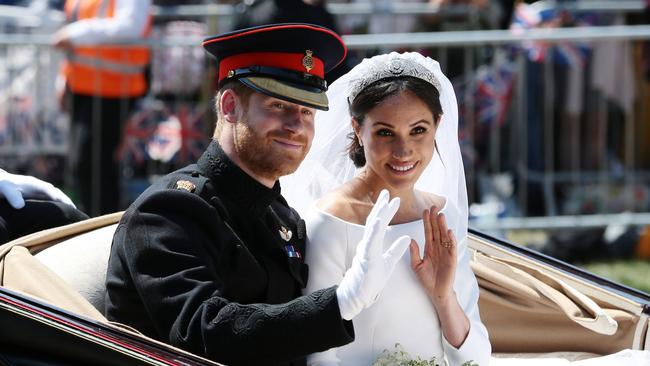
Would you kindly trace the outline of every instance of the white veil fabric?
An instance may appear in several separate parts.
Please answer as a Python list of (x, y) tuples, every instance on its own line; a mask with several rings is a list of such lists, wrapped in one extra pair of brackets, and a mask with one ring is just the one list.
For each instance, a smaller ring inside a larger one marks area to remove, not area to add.
[[(467, 232), (468, 203), (465, 177), (458, 137), (458, 108), (453, 86), (447, 77), (443, 74), (437, 61), (414, 52), (402, 53), (393, 52), (366, 59), (332, 84), (327, 93), (329, 101), (329, 111), (317, 113), (315, 121), (315, 134), (311, 149), (297, 171), (280, 179), (283, 195), (291, 206), (304, 216), (309, 206), (324, 195), (356, 176), (357, 170), (347, 153), (347, 147), (351, 141), (348, 136), (352, 132), (351, 119), (348, 104), (348, 97), (359, 92), (359, 86), (365, 87), (390, 71), (395, 76), (415, 76), (431, 83), (430, 75), (426, 76), (407, 67), (403, 70), (392, 70), (396, 64), (407, 64), (417, 63), (433, 74), (439, 85), (440, 99), (443, 115), (435, 136), (437, 151), (430, 163), (416, 183), (415, 189), (436, 194), (445, 197), (448, 205), (452, 204), (460, 211), (458, 231), (454, 234), (464, 236), (456, 238), (458, 243), (462, 243)], [(418, 66), (417, 71), (425, 70)]]

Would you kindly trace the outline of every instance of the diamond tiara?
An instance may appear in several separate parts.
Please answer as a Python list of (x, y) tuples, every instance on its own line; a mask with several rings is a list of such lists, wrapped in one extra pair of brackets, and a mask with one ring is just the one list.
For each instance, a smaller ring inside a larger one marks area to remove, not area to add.
[(361, 91), (371, 84), (379, 80), (387, 78), (405, 76), (409, 76), (418, 78), (427, 82), (436, 88), (440, 94), (441, 87), (439, 82), (435, 77), (433, 73), (424, 66), (413, 60), (403, 58), (397, 53), (396, 56), (385, 62), (375, 62), (370, 64), (367, 69), (362, 72), (362, 77), (352, 82), (351, 89), (348, 99), (351, 103), (356, 98)]

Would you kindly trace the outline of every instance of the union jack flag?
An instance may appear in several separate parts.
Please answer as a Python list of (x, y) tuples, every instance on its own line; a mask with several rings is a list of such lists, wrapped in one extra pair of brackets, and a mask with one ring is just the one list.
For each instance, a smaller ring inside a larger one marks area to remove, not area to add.
[(147, 161), (148, 157), (146, 147), (157, 125), (157, 119), (156, 117), (157, 111), (148, 107), (143, 107), (130, 116), (127, 120), (120, 145), (118, 148), (117, 153), (120, 161), (128, 162), (137, 166), (141, 166)]
[[(470, 119), (479, 124), (488, 125), (495, 124), (502, 125), (505, 121), (510, 104), (514, 83), (516, 79), (515, 63), (503, 55), (499, 55), (493, 60), (492, 64), (479, 67), (475, 73), (455, 84), (455, 89), (459, 104), (459, 124), (461, 128), (465, 127)], [(473, 106), (472, 111), (469, 107)]]
[[(520, 34), (529, 29), (538, 28), (554, 28), (561, 27), (570, 22), (579, 25), (593, 25), (594, 19), (589, 15), (573, 15), (564, 10), (555, 8), (552, 3), (548, 3), (544, 1), (539, 1), (532, 4), (521, 3), (517, 4), (513, 13), (513, 17), (510, 28), (513, 33)], [(578, 42), (566, 42), (566, 41), (551, 43), (544, 41), (524, 41), (521, 46), (524, 51), (532, 62), (541, 62), (548, 58), (555, 63), (568, 66), (574, 66), (583, 67), (590, 54), (591, 49), (586, 43)]]
[(206, 129), (204, 124), (205, 118), (205, 107), (201, 105), (197, 105), (194, 109), (185, 104), (181, 104), (176, 112), (176, 116), (180, 123), (181, 147), (176, 159), (179, 164), (184, 164), (196, 161), (202, 155), (210, 140), (210, 136), (206, 133)]
[(176, 106), (176, 111), (166, 107), (162, 102), (155, 101), (143, 105), (140, 110), (133, 114), (127, 121), (121, 145), (118, 149), (118, 155), (122, 161), (126, 161), (141, 167), (147, 160), (156, 160), (164, 162), (171, 162), (177, 165), (183, 165), (196, 161), (201, 155), (209, 143), (209, 136), (205, 133), (204, 124), (205, 109), (202, 105), (195, 106), (181, 103)]

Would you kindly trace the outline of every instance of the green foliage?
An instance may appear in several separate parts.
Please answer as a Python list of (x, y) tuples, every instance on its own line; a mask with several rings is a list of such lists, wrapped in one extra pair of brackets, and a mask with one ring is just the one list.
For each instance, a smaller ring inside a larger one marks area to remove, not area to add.
[[(400, 343), (396, 343), (393, 351), (384, 350), (378, 359), (373, 364), (373, 366), (446, 366), (447, 364), (445, 360), (438, 361), (435, 357), (428, 360), (425, 360), (418, 356), (415, 360), (412, 358), (409, 353), (405, 351), (403, 347)], [(471, 361), (467, 361), (460, 366), (479, 366)]]
[(638, 260), (620, 260), (609, 262), (595, 262), (582, 265), (582, 267), (591, 272), (604, 277), (650, 294), (650, 281), (647, 280), (650, 278), (650, 261)]

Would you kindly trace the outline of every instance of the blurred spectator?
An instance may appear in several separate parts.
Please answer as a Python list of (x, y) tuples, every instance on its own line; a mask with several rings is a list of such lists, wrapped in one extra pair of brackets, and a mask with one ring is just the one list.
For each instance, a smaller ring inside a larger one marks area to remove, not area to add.
[(498, 28), (505, 24), (503, 22), (507, 15), (504, 11), (504, 7), (508, 6), (509, 1), (471, 0), (430, 0), (429, 3), (438, 6), (441, 17), (440, 22), (443, 30), (461, 30), (484, 29), (493, 29)]
[(334, 18), (327, 10), (325, 6), (326, 1), (322, 0), (254, 0), (250, 1), (243, 1), (238, 6), (240, 13), (235, 25), (236, 30), (264, 24), (276, 23), (301, 22), (315, 24), (334, 30), (337, 29)]
[(541, 251), (545, 254), (564, 261), (577, 264), (598, 261), (624, 259), (630, 259), (636, 256), (641, 257), (638, 253), (644, 250), (639, 227), (611, 224), (604, 228), (586, 228), (559, 230), (553, 233)]
[(119, 166), (115, 158), (115, 151), (121, 135), (122, 125), (137, 100), (147, 92), (145, 69), (149, 61), (149, 49), (145, 47), (127, 45), (121, 46), (106, 46), (109, 42), (121, 39), (130, 39), (148, 36), (151, 27), (150, 0), (123, 0), (107, 1), (85, 0), (67, 0), (64, 7), (68, 24), (55, 34), (55, 47), (65, 50), (67, 58), (61, 69), (60, 74), (64, 83), (64, 106), (71, 115), (70, 157), (75, 188), (80, 193), (81, 208), (93, 215), (110, 213), (119, 210)]
[[(403, 5), (418, 3), (426, 3), (426, 0), (400, 0), (396, 1), (390, 0), (375, 0), (371, 2), (375, 9), (368, 19), (367, 33), (375, 34), (384, 33), (406, 33), (411, 32), (417, 28), (419, 18), (411, 14), (394, 14), (391, 9), (398, 9)], [(368, 2), (368, 0), (352, 0), (357, 3)]]
[[(439, 8), (437, 13), (425, 16), (415, 29), (416, 31), (433, 32), (482, 30), (487, 29), (495, 29), (510, 21), (510, 14), (503, 10), (508, 7), (508, 1), (469, 0), (430, 0), (429, 2)], [(465, 70), (466, 64), (465, 59), (470, 58), (472, 65), (480, 65), (486, 63), (491, 55), (492, 47), (469, 48), (448, 47), (434, 50), (432, 57), (443, 61), (445, 72), (452, 80), (463, 75), (470, 70)]]

